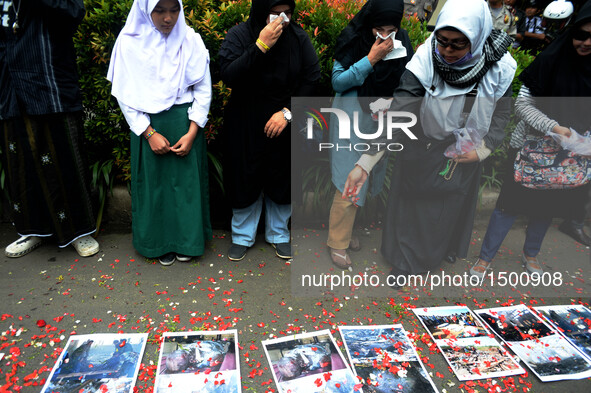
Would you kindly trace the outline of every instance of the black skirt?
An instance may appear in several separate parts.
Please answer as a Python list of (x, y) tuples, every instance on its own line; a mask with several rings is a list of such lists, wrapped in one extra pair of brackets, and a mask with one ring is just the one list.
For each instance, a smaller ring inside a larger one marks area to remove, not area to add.
[[(481, 163), (459, 164), (453, 176), (460, 176), (456, 190), (440, 191), (429, 193), (411, 191), (417, 187), (410, 187), (409, 183), (425, 182), (425, 178), (418, 177), (405, 169), (407, 161), (414, 161), (416, 166), (421, 162), (414, 159), (423, 155), (423, 162), (432, 161), (444, 161), (443, 152), (447, 146), (456, 140), (452, 138), (444, 142), (424, 140), (406, 144), (403, 152), (397, 156), (391, 180), (391, 188), (386, 211), (381, 252), (387, 262), (400, 271), (412, 274), (419, 274), (437, 268), (448, 253), (453, 253), (462, 258), (466, 257), (470, 242), (475, 211), (478, 198), (478, 189), (481, 170)], [(429, 153), (425, 154), (429, 142), (438, 146), (434, 148), (429, 148)]]

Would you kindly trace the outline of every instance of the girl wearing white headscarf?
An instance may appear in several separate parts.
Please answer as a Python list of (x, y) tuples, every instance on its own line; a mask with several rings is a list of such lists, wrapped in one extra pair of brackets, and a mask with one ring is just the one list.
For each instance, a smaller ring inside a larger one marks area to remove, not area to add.
[(132, 218), (133, 245), (145, 257), (158, 258), (163, 265), (172, 264), (175, 260), (186, 261), (203, 254), (205, 241), (211, 237), (209, 213), (206, 145), (204, 134), (198, 130), (206, 125), (211, 99), (211, 80), (209, 70), (209, 54), (200, 36), (185, 24), (181, 0), (135, 0), (126, 22), (114, 46), (107, 78), (112, 82), (112, 93), (117, 99), (133, 134), (131, 138)]
[[(411, 140), (401, 133), (399, 141), (405, 148), (396, 157), (383, 232), (382, 253), (392, 267), (391, 275), (423, 273), (437, 267), (444, 258), (453, 263), (455, 256), (465, 257), (469, 245), (477, 200), (482, 161), (501, 143), (510, 113), (511, 84), (517, 64), (507, 51), (512, 40), (506, 33), (492, 29), (492, 20), (485, 1), (461, 0), (448, 0), (442, 9), (433, 33), (418, 50), (408, 65), (394, 96), (391, 111), (409, 111), (417, 114), (419, 127), (411, 128), (419, 140)], [(352, 196), (361, 187), (380, 155), (365, 154), (360, 159), (347, 180), (344, 196)], [(446, 148), (455, 143), (454, 130), (474, 129), (475, 148), (457, 155), (449, 162), (444, 155)], [(441, 175), (448, 175), (444, 181)]]

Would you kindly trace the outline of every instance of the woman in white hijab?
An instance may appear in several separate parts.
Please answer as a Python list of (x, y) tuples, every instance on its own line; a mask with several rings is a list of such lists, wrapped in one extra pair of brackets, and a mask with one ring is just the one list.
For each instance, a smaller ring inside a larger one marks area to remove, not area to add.
[(107, 78), (112, 82), (112, 93), (117, 99), (132, 132), (131, 141), (132, 215), (133, 245), (145, 257), (159, 258), (161, 265), (171, 265), (175, 260), (186, 261), (203, 254), (205, 241), (212, 237), (209, 216), (206, 144), (203, 132), (198, 130), (206, 125), (211, 99), (211, 80), (209, 70), (209, 54), (200, 36), (185, 24), (181, 0), (135, 0), (113, 50)]
[[(455, 257), (465, 257), (469, 245), (477, 200), (482, 161), (501, 143), (510, 113), (511, 84), (517, 64), (507, 51), (512, 41), (504, 32), (493, 30), (490, 13), (485, 1), (463, 0), (448, 0), (442, 9), (433, 33), (419, 49), (408, 64), (395, 95), (390, 111), (409, 111), (417, 114), (419, 126), (411, 129), (418, 139), (413, 141), (400, 132), (400, 140), (405, 148), (396, 157), (383, 232), (382, 254), (392, 266), (391, 274), (396, 276), (423, 273), (438, 267), (442, 260), (455, 261)], [(374, 164), (380, 158), (380, 154), (364, 154), (349, 175), (343, 197), (354, 196), (365, 181)], [(461, 135), (470, 137), (469, 148), (452, 149)]]

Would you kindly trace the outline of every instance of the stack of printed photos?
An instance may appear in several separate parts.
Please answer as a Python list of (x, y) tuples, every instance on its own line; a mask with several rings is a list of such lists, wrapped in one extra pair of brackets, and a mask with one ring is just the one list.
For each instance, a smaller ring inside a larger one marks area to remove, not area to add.
[(416, 349), (408, 337), (402, 325), (339, 327), (350, 362), (356, 375), (362, 379), (364, 393), (372, 393), (413, 392), (428, 393), (437, 393), (438, 391), (425, 369), (417, 354)]
[(226, 331), (188, 332), (165, 333), (163, 336), (155, 382), (155, 393), (172, 392), (229, 393), (241, 393), (239, 362), (238, 364), (237, 330), (230, 330)]
[(478, 310), (476, 312), (481, 319), (490, 326), (493, 330), (509, 347), (543, 382), (570, 379), (581, 379), (591, 377), (591, 361), (574, 347), (562, 336), (523, 304), (517, 306), (494, 308)]
[(316, 332), (299, 334), (298, 335), (263, 341), (262, 344), (276, 384), (280, 393), (352, 393), (358, 383), (342, 354), (337, 348), (329, 329)]
[(93, 334), (89, 335), (71, 336), (42, 389), (42, 393), (57, 392), (71, 392), (82, 393), (99, 392), (132, 393), (136, 381), (148, 334)]
[(413, 309), (414, 312), (437, 345), (455, 374), (460, 381), (500, 377), (523, 374), (525, 370), (507, 353), (494, 337), (474, 315), (468, 307), (461, 306)]

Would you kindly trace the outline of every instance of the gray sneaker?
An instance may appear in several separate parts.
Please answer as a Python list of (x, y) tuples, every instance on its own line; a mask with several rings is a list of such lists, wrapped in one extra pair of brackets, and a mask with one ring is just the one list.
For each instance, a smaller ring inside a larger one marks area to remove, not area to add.
[(228, 256), (229, 260), (234, 261), (239, 261), (243, 259), (244, 258), (249, 247), (232, 243), (232, 244), (228, 251)]

